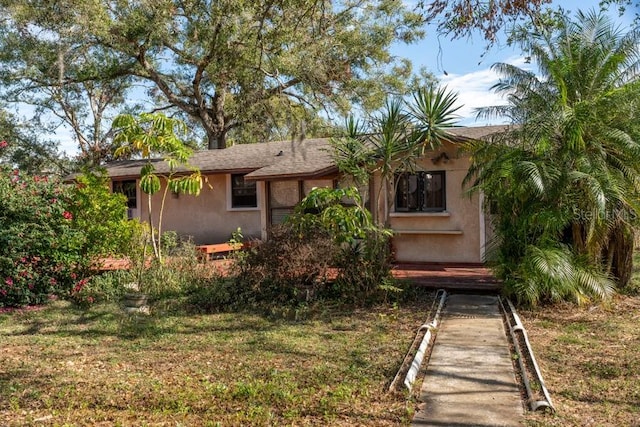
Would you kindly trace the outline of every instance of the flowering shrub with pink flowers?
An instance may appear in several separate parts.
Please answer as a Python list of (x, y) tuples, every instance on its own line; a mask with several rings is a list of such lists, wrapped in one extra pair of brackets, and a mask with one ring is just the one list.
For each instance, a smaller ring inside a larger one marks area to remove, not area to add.
[(86, 271), (87, 261), (82, 253), (85, 240), (84, 232), (73, 226), (73, 202), (70, 188), (59, 181), (43, 176), (30, 176), (8, 166), (0, 166), (0, 306), (20, 306), (43, 303), (51, 295), (67, 296), (76, 288), (83, 278)]

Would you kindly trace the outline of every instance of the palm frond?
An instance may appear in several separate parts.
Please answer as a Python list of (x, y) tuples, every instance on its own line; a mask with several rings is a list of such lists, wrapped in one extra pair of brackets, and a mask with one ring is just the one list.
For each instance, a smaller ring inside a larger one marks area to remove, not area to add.
[(456, 113), (462, 106), (458, 104), (458, 98), (456, 93), (448, 91), (446, 87), (438, 87), (431, 86), (418, 89), (413, 95), (413, 102), (408, 105), (408, 111), (415, 123), (416, 141), (422, 144), (423, 150), (427, 149), (434, 149), (443, 142), (452, 139), (447, 131), (454, 127), (459, 117)]

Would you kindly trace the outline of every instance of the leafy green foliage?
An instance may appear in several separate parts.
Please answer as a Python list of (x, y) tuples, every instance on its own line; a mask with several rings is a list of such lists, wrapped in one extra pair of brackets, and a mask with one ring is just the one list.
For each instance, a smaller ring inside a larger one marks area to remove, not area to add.
[(19, 306), (44, 303), (51, 294), (66, 296), (82, 287), (86, 282), (81, 279), (88, 263), (83, 253), (86, 240), (85, 235), (74, 226), (72, 194), (70, 190), (58, 181), (41, 176), (30, 176), (6, 167), (0, 167), (0, 222), (3, 226), (0, 230), (0, 306)]
[[(0, 22), (0, 60), (4, 65), (0, 69), (2, 99), (15, 105), (26, 104), (34, 106), (28, 121), (34, 124), (39, 135), (54, 134), (63, 125), (70, 129), (79, 151), (78, 158), (81, 165), (91, 167), (99, 166), (104, 161), (113, 159), (108, 124), (118, 112), (137, 108), (126, 101), (126, 96), (131, 88), (132, 77), (123, 71), (131, 66), (122, 57), (91, 43), (86, 13), (93, 13), (93, 4), (81, 1), (65, 1), (64, 5), (42, 2), (18, 4), (14, 2), (1, 1), (0, 10), (5, 19)], [(65, 10), (74, 10), (76, 21)], [(80, 25), (77, 31), (72, 28), (74, 24)], [(41, 151), (49, 147), (41, 146)]]
[(354, 117), (353, 115), (348, 115), (344, 121), (344, 127), (342, 136), (331, 138), (334, 159), (338, 165), (340, 171), (353, 179), (356, 186), (359, 187), (368, 185), (370, 177), (370, 172), (375, 166), (375, 160), (372, 155), (371, 151), (361, 136), (368, 133), (368, 125), (363, 121)]
[(288, 222), (298, 229), (300, 234), (304, 234), (309, 230), (315, 230), (319, 228), (327, 230), (337, 243), (351, 243), (356, 239), (363, 239), (367, 232), (375, 228), (370, 212), (363, 207), (360, 195), (355, 187), (334, 189), (330, 188), (315, 188), (295, 207), (294, 214), (288, 217)]
[(118, 302), (124, 294), (126, 290), (124, 285), (132, 281), (132, 275), (129, 271), (123, 270), (116, 270), (94, 275), (80, 288), (70, 296), (70, 300), (77, 306), (81, 307), (88, 308), (96, 304), (100, 304), (114, 302)]
[(74, 219), (73, 226), (85, 235), (84, 253), (87, 258), (94, 259), (101, 256), (116, 255), (128, 255), (138, 225), (135, 221), (131, 221), (126, 218), (126, 200), (124, 196), (110, 191), (108, 178), (101, 172), (94, 173), (88, 172), (76, 177), (76, 183), (72, 191), (73, 204), (71, 210)]
[(321, 229), (327, 231), (336, 244), (331, 255), (331, 266), (336, 268), (336, 275), (331, 286), (326, 289), (325, 296), (345, 302), (354, 303), (368, 302), (386, 294), (387, 290), (399, 290), (394, 287), (391, 273), (390, 231), (379, 227), (373, 222), (370, 212), (364, 207), (358, 190), (354, 187), (333, 189), (329, 188), (315, 188), (297, 205), (293, 215), (288, 218), (288, 223), (292, 224), (299, 235), (304, 236), (311, 230)]
[(457, 104), (458, 100), (457, 94), (449, 91), (444, 87), (429, 86), (420, 88), (413, 93), (413, 102), (408, 104), (408, 113), (413, 124), (414, 132), (418, 133), (414, 136), (421, 146), (421, 155), (426, 150), (432, 150), (438, 148), (443, 142), (449, 140), (448, 130), (455, 126), (458, 119), (457, 112), (462, 106)]
[(518, 126), (491, 141), (470, 143), (473, 162), (467, 177), (474, 191), (482, 191), (495, 214), (494, 223), (498, 237), (496, 256), (499, 275), (507, 283), (506, 290), (522, 302), (534, 305), (545, 300), (572, 299), (583, 303), (588, 298), (607, 298), (613, 290), (612, 277), (623, 287), (630, 278), (633, 243), (633, 231), (640, 208), (637, 202), (640, 192), (640, 117), (635, 106), (640, 96), (640, 84), (637, 73), (640, 33), (631, 31), (625, 34), (603, 15), (579, 13), (576, 23), (563, 15), (555, 28), (542, 27), (532, 34), (524, 31), (517, 34), (522, 44), (540, 66), (544, 76), (506, 64), (498, 64), (493, 67), (504, 77), (494, 88), (499, 92), (509, 94), (509, 105), (484, 109), (479, 114), (490, 117), (497, 114), (510, 116)]
[[(211, 275), (206, 266), (199, 262), (195, 246), (189, 241), (179, 241), (174, 233), (168, 233), (162, 239), (164, 252), (171, 256), (163, 264), (155, 260), (144, 259), (145, 254), (142, 247), (147, 241), (144, 235), (137, 235), (139, 240), (132, 243), (132, 250), (128, 251), (128, 257), (131, 262), (131, 268), (127, 270), (108, 271), (93, 275), (87, 280), (83, 287), (71, 295), (71, 300), (77, 305), (87, 308), (99, 303), (119, 303), (125, 294), (139, 291), (148, 296), (153, 305), (154, 309), (172, 309), (184, 296), (193, 294), (195, 290), (211, 283)], [(134, 224), (140, 224), (135, 221), (130, 222)], [(130, 285), (135, 283), (135, 289)], [(138, 229), (137, 232), (146, 231)]]
[(144, 270), (138, 279), (142, 286), (142, 290), (153, 298), (159, 300), (177, 298), (206, 279), (206, 270), (199, 260), (195, 245), (190, 241), (179, 241), (175, 232), (166, 232), (163, 238), (164, 251), (170, 256), (164, 264), (154, 260), (149, 267)]
[(367, 229), (362, 239), (356, 240), (349, 244), (343, 244), (336, 253), (334, 262), (337, 268), (337, 276), (331, 287), (327, 289), (327, 295), (340, 301), (357, 305), (374, 301), (386, 300), (389, 294), (401, 292), (391, 273), (392, 265), (392, 259), (390, 239), (391, 233), (386, 229)]
[[(120, 115), (113, 121), (113, 127), (115, 131), (114, 144), (118, 147), (115, 151), (116, 156), (137, 154), (143, 157), (146, 162), (141, 169), (140, 188), (147, 194), (148, 214), (148, 222), (152, 228), (150, 235), (155, 257), (162, 261), (162, 229), (163, 215), (166, 198), (169, 190), (179, 194), (199, 195), (204, 181), (199, 169), (189, 165), (188, 160), (193, 151), (181, 140), (179, 135), (184, 133), (186, 128), (183, 122), (158, 113), (143, 113), (137, 118), (130, 115)], [(157, 226), (153, 222), (152, 196), (162, 190), (163, 188), (158, 214)], [(168, 168), (167, 173), (161, 173), (157, 171), (153, 161), (154, 155), (161, 155)]]
[(0, 12), (9, 18), (0, 23), (0, 59), (6, 66), (0, 68), (0, 76), (11, 89), (11, 99), (18, 102), (20, 93), (42, 109), (53, 113), (72, 126), (84, 154), (97, 157), (108, 147), (102, 122), (120, 111), (133, 85), (139, 84), (149, 88), (149, 101), (164, 109), (171, 107), (171, 115), (179, 114), (199, 126), (210, 148), (226, 148), (228, 138), (236, 142), (269, 140), (275, 135), (296, 136), (321, 129), (326, 123), (317, 112), (323, 110), (345, 114), (355, 103), (367, 110), (379, 109), (387, 93), (405, 94), (413, 74), (411, 63), (390, 55), (390, 47), (396, 42), (411, 43), (423, 36), (421, 17), (402, 2), (383, 0), (351, 0), (336, 2), (325, 0), (223, 0), (219, 1), (175, 0), (156, 2), (128, 2), (65, 0), (64, 5), (47, 2), (24, 3), (1, 0)]
[(41, 173), (46, 170), (50, 173), (57, 173), (61, 172), (61, 163), (54, 143), (50, 141), (42, 141), (33, 131), (32, 126), (19, 122), (16, 117), (4, 110), (0, 104), (0, 143), (3, 147), (0, 150), (0, 163), (17, 168), (24, 173), (33, 174)]
[[(524, 20), (530, 20), (544, 23), (545, 18), (551, 15), (563, 12), (562, 4), (552, 6), (550, 0), (537, 0), (497, 2), (481, 0), (434, 0), (427, 2), (420, 2), (418, 8), (424, 15), (425, 22), (437, 23), (437, 33), (459, 39), (468, 38), (478, 32), (488, 44), (487, 48), (493, 45), (499, 40), (499, 36), (502, 31), (512, 28)], [(622, 14), (627, 10), (639, 9), (640, 3), (636, 0), (603, 0), (598, 3), (601, 10), (615, 8), (618, 13)], [(636, 23), (640, 17), (636, 12)]]

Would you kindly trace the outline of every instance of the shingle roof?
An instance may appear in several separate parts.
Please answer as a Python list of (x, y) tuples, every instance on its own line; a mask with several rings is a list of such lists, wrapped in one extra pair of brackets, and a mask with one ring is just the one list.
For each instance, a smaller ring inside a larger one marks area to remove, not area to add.
[(512, 128), (510, 125), (492, 125), (488, 126), (465, 127), (453, 128), (448, 132), (459, 138), (464, 139), (480, 140), (487, 137), (498, 133), (505, 132)]
[[(267, 179), (272, 176), (317, 176), (323, 173), (331, 173), (337, 170), (332, 160), (329, 149), (329, 139), (308, 139), (301, 141), (280, 141), (265, 143), (235, 145), (225, 149), (196, 151), (189, 161), (192, 166), (199, 168), (202, 173), (250, 173), (252, 178)], [(126, 178), (139, 176), (144, 160), (116, 161), (106, 165), (108, 175), (113, 178)], [(154, 165), (159, 173), (168, 173), (168, 166), (160, 160), (155, 160)], [(178, 171), (186, 171), (185, 168)]]
[[(219, 150), (203, 150), (195, 152), (189, 161), (191, 165), (200, 169), (201, 173), (247, 173), (246, 178), (252, 180), (262, 180), (290, 178), (313, 178), (337, 172), (337, 168), (331, 156), (329, 138), (316, 138), (299, 141), (280, 141), (252, 144), (241, 144)], [(113, 178), (130, 178), (139, 176), (141, 168), (146, 161), (142, 160), (117, 161), (106, 165), (108, 175)], [(465, 127), (451, 129), (450, 133), (461, 139), (481, 139), (488, 136), (509, 129), (505, 124), (497, 126)], [(160, 160), (155, 160), (154, 164), (158, 173), (167, 173), (168, 169), (167, 164)]]

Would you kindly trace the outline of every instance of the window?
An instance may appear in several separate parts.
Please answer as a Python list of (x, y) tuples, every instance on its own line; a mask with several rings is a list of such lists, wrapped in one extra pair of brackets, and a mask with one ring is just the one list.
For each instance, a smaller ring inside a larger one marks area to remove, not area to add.
[(255, 208), (258, 206), (257, 201), (257, 187), (255, 181), (245, 181), (243, 174), (233, 174), (231, 177), (231, 208)]
[(416, 211), (429, 212), (440, 212), (446, 210), (445, 195), (445, 171), (431, 172), (405, 173), (399, 175), (396, 192), (395, 205), (395, 210), (398, 212)]
[(123, 181), (113, 181), (113, 192), (122, 194), (126, 196), (127, 200), (127, 209), (137, 209), (137, 189), (136, 180), (125, 180)]

